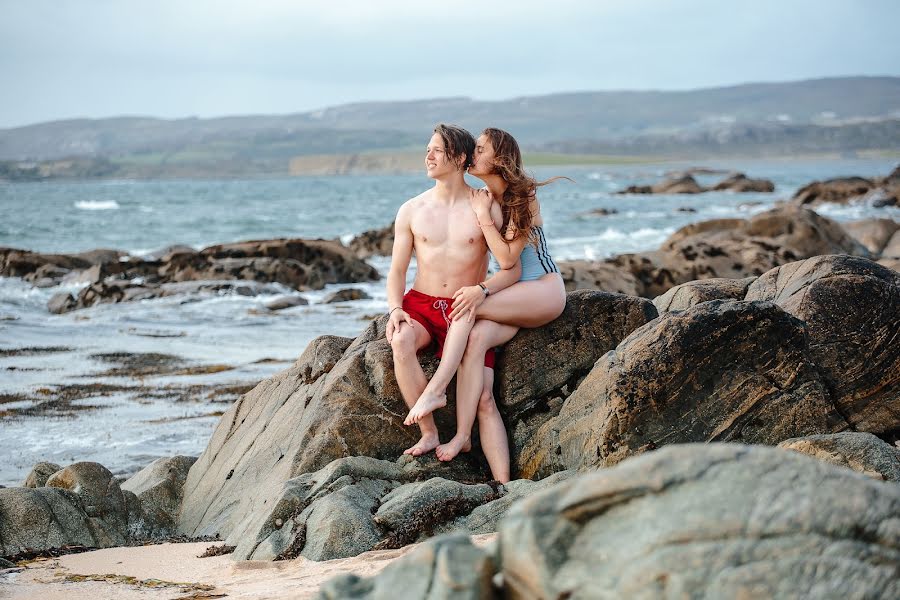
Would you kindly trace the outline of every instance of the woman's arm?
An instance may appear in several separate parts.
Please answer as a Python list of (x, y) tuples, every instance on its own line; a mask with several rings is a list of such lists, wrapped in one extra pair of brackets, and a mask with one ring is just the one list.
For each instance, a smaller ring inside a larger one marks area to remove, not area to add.
[(471, 203), (489, 248), (503, 270), (513, 268), (518, 260), (524, 246), (527, 242), (527, 235), (522, 236), (517, 239), (510, 241), (515, 233), (514, 226), (510, 225), (506, 232), (506, 240), (499, 230), (502, 225), (502, 214), (499, 204), (494, 201), (486, 190), (478, 190), (473, 196)]
[[(462, 287), (454, 293), (453, 298), (452, 310), (447, 317), (453, 320), (470, 310), (474, 312), (488, 295), (480, 285)], [(502, 269), (482, 283), (490, 294), (498, 292), (518, 282), (522, 271), (521, 262), (517, 260), (512, 269)]]

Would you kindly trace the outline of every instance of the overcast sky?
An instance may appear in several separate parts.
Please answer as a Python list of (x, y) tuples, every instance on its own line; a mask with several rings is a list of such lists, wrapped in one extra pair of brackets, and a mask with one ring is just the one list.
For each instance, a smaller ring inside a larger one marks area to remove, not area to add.
[(464, 96), (489, 100), (566, 91), (630, 89), (687, 89), (760, 81), (781, 81), (843, 75), (900, 75), (900, 0), (520, 0), (514, 1), (320, 0), (0, 0), (0, 128), (65, 118), (143, 115), (171, 118), (298, 112), (350, 102)]

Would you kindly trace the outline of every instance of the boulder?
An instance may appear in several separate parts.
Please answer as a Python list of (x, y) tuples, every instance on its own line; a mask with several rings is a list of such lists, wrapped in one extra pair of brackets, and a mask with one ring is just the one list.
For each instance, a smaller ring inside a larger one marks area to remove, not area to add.
[(529, 478), (567, 469), (612, 465), (631, 455), (676, 443), (720, 441), (773, 444), (792, 437), (841, 431), (849, 426), (835, 407), (810, 351), (805, 324), (772, 303), (715, 300), (698, 304), (682, 312), (669, 312), (635, 331), (612, 351), (604, 355), (564, 404), (558, 416), (544, 424), (522, 452), (523, 471)]
[(851, 235), (869, 250), (874, 257), (880, 255), (892, 237), (900, 228), (900, 223), (888, 218), (875, 218), (842, 223), (843, 228)]
[(373, 255), (391, 256), (394, 238), (394, 222), (385, 227), (380, 229), (366, 231), (354, 237), (350, 242), (348, 246), (357, 258), (363, 259)]
[(129, 538), (129, 509), (135, 506), (129, 506), (129, 500), (110, 471), (100, 464), (93, 462), (76, 462), (53, 474), (46, 482), (47, 487), (68, 490), (78, 497), (85, 513), (97, 530), (114, 542), (106, 545), (121, 545)]
[(878, 434), (900, 428), (900, 274), (864, 258), (839, 256), (819, 256), (781, 266), (764, 274), (749, 287), (746, 300), (770, 300), (806, 323), (811, 355), (827, 383), (837, 407), (854, 429)]
[(86, 514), (80, 498), (71, 491), (57, 488), (42, 487), (38, 488), (0, 488), (0, 556), (10, 556), (29, 551), (40, 551), (70, 545), (90, 547), (111, 547), (122, 543), (121, 538), (110, 537), (103, 529), (95, 526), (93, 519)]
[(619, 194), (693, 194), (705, 192), (707, 189), (697, 183), (697, 181), (690, 174), (681, 174), (656, 184), (650, 185), (640, 185), (630, 186), (624, 190), (617, 192)]
[(896, 231), (891, 237), (882, 249), (881, 254), (882, 258), (900, 258), (900, 231)]
[(640, 288), (637, 279), (629, 272), (612, 264), (601, 262), (581, 260), (573, 261), (560, 261), (558, 265), (567, 292), (583, 289), (603, 291), (634, 296), (638, 296)]
[(63, 468), (59, 465), (48, 462), (40, 462), (35, 464), (24, 482), (23, 486), (27, 488), (35, 488), (44, 487), (49, 477)]
[(148, 537), (163, 537), (173, 535), (176, 529), (176, 522), (182, 498), (182, 489), (190, 467), (196, 461), (196, 457), (184, 456), (175, 456), (156, 460), (120, 485), (121, 489), (135, 494), (139, 500), (145, 521), (142, 529), (148, 531)]
[(842, 432), (837, 434), (810, 436), (786, 440), (780, 443), (778, 447), (795, 451), (835, 465), (843, 466), (879, 480), (900, 482), (900, 449), (888, 444), (873, 434), (861, 432)]
[(71, 311), (77, 307), (77, 301), (69, 292), (61, 292), (53, 295), (48, 302), (48, 311), (54, 314), (60, 314)]
[[(338, 458), (360, 455), (392, 462), (419, 438), (418, 429), (401, 424), (407, 412), (395, 380), (391, 348), (384, 338), (385, 315), (372, 322), (356, 340), (325, 335), (313, 341), (292, 367), (266, 380), (241, 398), (223, 415), (205, 451), (191, 468), (184, 489), (178, 531), (191, 536), (218, 534), (228, 539), (251, 539), (254, 545), (270, 534), (266, 525), (241, 523), (245, 519), (264, 519), (284, 494), (285, 481), (319, 470)], [(513, 453), (529, 427), (535, 427), (554, 414), (553, 410), (591, 368), (594, 362), (635, 328), (657, 315), (648, 300), (598, 292), (581, 291), (569, 294), (566, 310), (561, 317), (541, 329), (523, 330), (499, 356), (497, 374), (497, 399), (513, 437)], [(483, 458), (472, 453), (454, 459), (457, 476), (467, 482), (488, 481), (489, 472)], [(434, 415), (444, 440), (456, 429), (451, 385), (450, 403)], [(427, 353), (421, 357), (427, 373), (433, 372), (437, 362)]]
[(712, 191), (731, 191), (741, 193), (751, 192), (766, 193), (770, 193), (775, 191), (775, 187), (772, 181), (764, 179), (754, 179), (748, 178), (744, 173), (735, 173), (711, 187)]
[(479, 600), (495, 597), (492, 581), (495, 571), (495, 563), (488, 553), (472, 544), (468, 534), (454, 534), (431, 539), (408, 554), (392, 562), (376, 576), (364, 579), (352, 574), (341, 575), (328, 581), (320, 588), (317, 598), (323, 600), (366, 599), (375, 600), (385, 598), (396, 600)]
[(268, 302), (265, 305), (266, 308), (273, 311), (281, 310), (298, 306), (304, 306), (309, 304), (308, 300), (302, 296), (296, 295), (290, 296), (283, 296)]
[(900, 596), (900, 526), (900, 488), (782, 449), (732, 444), (670, 446), (626, 461), (613, 468), (587, 473), (533, 495), (514, 505), (499, 527), (499, 555), (505, 598), (804, 598), (823, 597), (892, 598)]
[(715, 278), (689, 282), (673, 287), (662, 295), (655, 298), (653, 302), (660, 314), (669, 312), (685, 310), (699, 303), (719, 299), (743, 299), (750, 284), (754, 281), (755, 277), (740, 279)]
[(792, 198), (791, 202), (801, 205), (815, 205), (825, 203), (846, 203), (857, 199), (865, 195), (877, 187), (876, 181), (860, 177), (844, 177), (820, 181), (815, 181), (799, 189)]
[(334, 292), (326, 297), (322, 302), (328, 304), (349, 301), (354, 301), (372, 298), (364, 290), (357, 288), (349, 288)]

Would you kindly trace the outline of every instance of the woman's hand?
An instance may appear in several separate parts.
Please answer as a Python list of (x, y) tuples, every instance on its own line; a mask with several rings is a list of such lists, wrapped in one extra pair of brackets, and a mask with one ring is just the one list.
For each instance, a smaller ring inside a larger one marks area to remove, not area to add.
[[(465, 317), (470, 321), (474, 319), (476, 310), (485, 299), (485, 294), (479, 285), (462, 287), (453, 294), (453, 298), (452, 309), (448, 317), (451, 321), (456, 319)], [(466, 317), (467, 310), (469, 314)]]
[(478, 219), (479, 223), (493, 223), (491, 215), (491, 206), (493, 202), (493, 198), (487, 190), (475, 190), (470, 199), (470, 205)]

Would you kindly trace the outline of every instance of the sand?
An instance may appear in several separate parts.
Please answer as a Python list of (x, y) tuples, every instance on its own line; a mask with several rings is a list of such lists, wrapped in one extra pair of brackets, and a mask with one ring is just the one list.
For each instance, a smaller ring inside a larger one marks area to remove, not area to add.
[[(351, 558), (317, 562), (302, 558), (278, 562), (250, 561), (236, 562), (229, 555), (205, 558), (198, 558), (207, 548), (218, 543), (201, 542), (107, 549), (35, 561), (16, 571), (0, 572), (0, 599), (81, 600), (167, 598), (313, 598), (322, 583), (335, 575), (351, 572), (361, 576), (374, 575), (395, 559), (413, 550), (416, 544), (397, 550), (373, 551)], [(473, 536), (473, 541), (479, 545), (487, 544), (496, 534)]]

